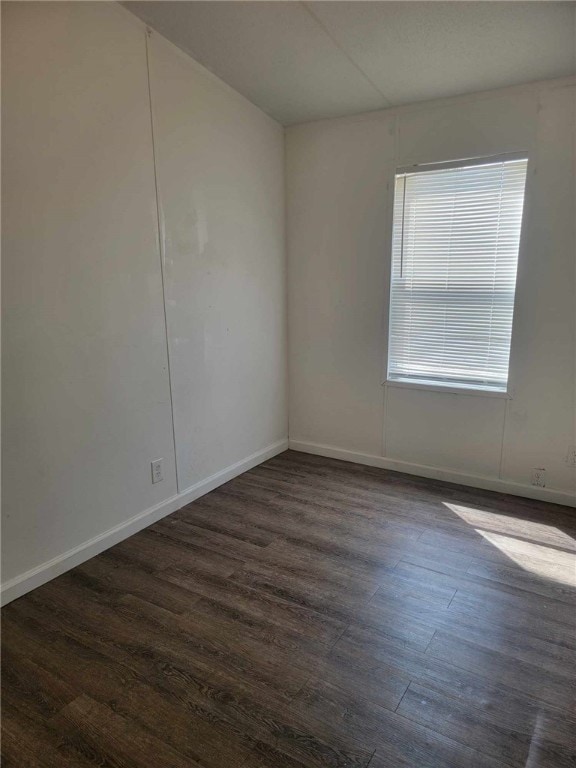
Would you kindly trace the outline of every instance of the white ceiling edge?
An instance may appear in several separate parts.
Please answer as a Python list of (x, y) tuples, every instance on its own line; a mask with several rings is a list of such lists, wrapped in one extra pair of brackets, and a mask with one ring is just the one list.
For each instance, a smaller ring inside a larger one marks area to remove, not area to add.
[[(8, 2), (110, 2), (122, 13), (127, 15), (131, 22), (139, 24), (143, 31), (162, 37), (167, 43), (173, 47), (175, 54), (185, 59), (189, 65), (200, 75), (216, 83), (233, 98), (253, 109), (258, 110), (264, 118), (280, 128), (286, 128), (281, 123), (244, 95), (198, 61), (192, 56), (161, 33), (154, 29), (139, 17), (129, 10), (129, 2), (125, 0), (0, 0), (0, 4)], [(210, 0), (210, 2), (283, 2), (286, 0)], [(155, 2), (190, 2), (196, 0), (144, 0)]]
[[(142, 2), (123, 2), (124, 7), (184, 52), (201, 67), (285, 127), (318, 120), (336, 118), (495, 90), (576, 74), (576, 2), (551, 2), (539, 0), (478, 0), (470, 2), (406, 0), (391, 2), (380, 0), (320, 0), (310, 3), (275, 0), (146, 0)], [(532, 8), (524, 11), (510, 13), (510, 7)], [(496, 16), (486, 11), (496, 1)], [(516, 20), (522, 20), (521, 29), (516, 31)], [(461, 15), (463, 7), (474, 10)], [(471, 22), (484, 22), (478, 28)], [(403, 11), (407, 2), (411, 12)]]
[[(458, 104), (475, 103), (479, 101), (501, 98), (510, 98), (524, 94), (540, 93), (561, 88), (574, 88), (576, 101), (576, 75), (569, 75), (563, 77), (544, 79), (498, 88), (470, 92), (447, 97), (425, 100), (404, 104), (335, 117), (314, 119), (283, 126), (286, 131), (324, 122), (353, 123), (373, 119), (379, 115), (391, 117), (443, 108)], [(376, 2), (380, 0), (349, 0), (354, 1)], [(500, 0), (481, 0), (485, 2), (500, 2)], [(426, 0), (430, 2), (438, 2), (444, 0)], [(463, 2), (468, 0), (452, 0), (456, 2)], [(413, 2), (417, 0), (401, 0), (407, 2)], [(525, 1), (521, 0), (509, 0), (510, 2)], [(264, 0), (250, 0), (258, 3)], [(217, 3), (223, 0), (212, 0)], [(242, 2), (243, 0), (229, 0)], [(334, 0), (321, 0), (329, 2)], [(533, 0), (525, 0), (532, 3)]]

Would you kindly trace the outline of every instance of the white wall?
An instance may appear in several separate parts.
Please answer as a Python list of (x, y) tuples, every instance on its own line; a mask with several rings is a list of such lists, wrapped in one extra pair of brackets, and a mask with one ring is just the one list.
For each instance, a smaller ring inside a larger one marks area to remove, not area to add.
[(157, 173), (162, 211), (162, 229), (179, 487), (180, 491), (287, 435), (286, 390), (286, 287), (284, 250), (283, 129), (231, 89), (227, 88), (161, 36), (153, 33), (149, 43)]
[[(570, 503), (576, 501), (576, 470), (565, 463), (568, 446), (576, 444), (575, 359), (576, 255), (574, 225), (574, 81), (553, 82), (287, 128), (287, 153), (290, 375), (290, 443), (296, 448), (365, 462)], [(527, 150), (530, 156), (510, 367), (510, 400), (480, 395), (466, 395), (384, 386), (386, 360), (392, 181), (396, 166), (509, 152)], [(549, 486), (544, 493), (529, 486), (532, 467), (546, 467)]]
[[(3, 181), (3, 600), (9, 600), (110, 545), (285, 446), (286, 434), (285, 369), (285, 298), (283, 240), (283, 138), (281, 128), (207, 72), (187, 62), (176, 49), (154, 36), (149, 50), (152, 78), (166, 295), (163, 290), (144, 24), (119, 6), (102, 3), (41, 3), (3, 3), (2, 97)], [(151, 484), (150, 460), (164, 458), (165, 481)], [(172, 388), (171, 392), (165, 309), (168, 319)], [(176, 443), (173, 437), (171, 395), (175, 404)], [(176, 484), (176, 453), (180, 472), (180, 496)]]

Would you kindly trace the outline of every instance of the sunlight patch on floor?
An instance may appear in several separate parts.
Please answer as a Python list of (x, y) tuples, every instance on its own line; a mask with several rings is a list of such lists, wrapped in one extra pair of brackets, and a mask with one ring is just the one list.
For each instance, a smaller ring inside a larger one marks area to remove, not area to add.
[[(485, 543), (497, 548), (501, 552), (514, 564), (536, 576), (570, 586), (576, 587), (576, 551), (565, 551), (576, 549), (576, 543), (571, 536), (555, 527), (535, 522), (520, 520), (504, 515), (444, 502), (444, 505), (472, 527)], [(523, 531), (517, 538), (513, 530), (517, 527)], [(527, 535), (532, 539), (527, 541)]]
[(512, 561), (524, 569), (538, 576), (576, 587), (576, 555), (544, 545), (539, 545), (486, 531), (475, 529), (486, 541), (496, 547)]
[(531, 539), (537, 543), (547, 539), (550, 545), (572, 550), (576, 552), (576, 541), (573, 537), (554, 526), (484, 510), (475, 509), (470, 507), (444, 502), (444, 505), (466, 522), (476, 528), (486, 529), (503, 534), (514, 535), (515, 530), (521, 531), (520, 538), (525, 539)]

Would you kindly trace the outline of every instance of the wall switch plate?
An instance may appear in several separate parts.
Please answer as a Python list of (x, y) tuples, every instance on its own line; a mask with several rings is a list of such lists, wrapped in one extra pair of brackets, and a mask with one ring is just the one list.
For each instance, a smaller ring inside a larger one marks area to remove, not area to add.
[(566, 464), (570, 467), (576, 467), (576, 446), (571, 446), (568, 450), (566, 458)]
[(533, 468), (531, 474), (531, 483), (533, 486), (544, 487), (546, 486), (546, 468)]
[(158, 459), (151, 462), (151, 466), (152, 482), (154, 484), (163, 481), (164, 477), (163, 472), (163, 459)]

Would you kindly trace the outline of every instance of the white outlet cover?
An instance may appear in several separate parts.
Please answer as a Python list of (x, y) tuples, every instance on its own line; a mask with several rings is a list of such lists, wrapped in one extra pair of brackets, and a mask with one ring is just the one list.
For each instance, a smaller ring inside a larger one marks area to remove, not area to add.
[(531, 485), (539, 487), (546, 487), (546, 468), (533, 468), (531, 475)]
[(152, 483), (154, 484), (163, 481), (164, 478), (163, 473), (163, 459), (152, 460), (151, 465)]

